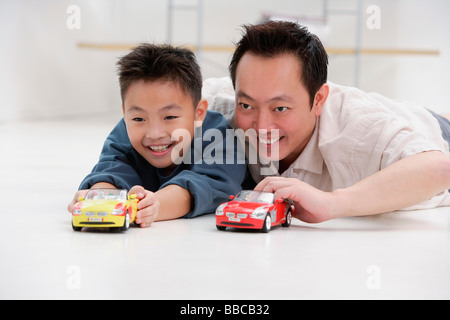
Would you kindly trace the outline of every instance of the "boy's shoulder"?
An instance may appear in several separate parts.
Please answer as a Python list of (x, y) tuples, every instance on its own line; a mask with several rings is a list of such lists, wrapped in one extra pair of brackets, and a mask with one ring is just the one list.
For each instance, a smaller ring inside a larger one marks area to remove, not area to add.
[(203, 130), (211, 129), (215, 128), (216, 129), (227, 129), (231, 128), (231, 127), (228, 122), (224, 115), (219, 112), (210, 110), (208, 110), (202, 126)]

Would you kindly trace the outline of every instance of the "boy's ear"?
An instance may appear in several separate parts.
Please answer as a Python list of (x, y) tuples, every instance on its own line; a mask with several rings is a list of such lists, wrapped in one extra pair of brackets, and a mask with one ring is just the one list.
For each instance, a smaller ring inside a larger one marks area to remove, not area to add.
[(208, 107), (208, 103), (207, 100), (200, 100), (200, 101), (197, 106), (195, 112), (195, 116), (196, 126), (201, 126), (206, 116), (207, 111)]
[(314, 100), (313, 105), (314, 112), (316, 117), (320, 116), (322, 112), (323, 108), (329, 94), (329, 85), (325, 83), (322, 86), (316, 93)]

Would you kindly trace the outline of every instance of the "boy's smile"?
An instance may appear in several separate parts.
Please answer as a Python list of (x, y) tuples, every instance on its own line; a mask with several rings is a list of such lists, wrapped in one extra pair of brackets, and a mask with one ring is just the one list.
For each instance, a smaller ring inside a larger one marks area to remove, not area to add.
[(172, 157), (172, 151), (177, 145), (177, 149), (182, 151), (185, 148), (190, 148), (191, 140), (187, 139), (182, 139), (172, 140), (173, 132), (178, 129), (185, 129), (193, 138), (194, 134), (194, 122), (198, 120), (202, 121), (206, 113), (207, 106), (202, 100), (197, 108), (193, 104), (192, 98), (182, 90), (180, 86), (173, 82), (169, 81), (141, 81), (133, 82), (129, 87), (126, 93), (123, 108), (125, 121), (129, 138), (135, 150), (151, 164), (158, 168), (167, 168), (169, 174), (175, 166)]

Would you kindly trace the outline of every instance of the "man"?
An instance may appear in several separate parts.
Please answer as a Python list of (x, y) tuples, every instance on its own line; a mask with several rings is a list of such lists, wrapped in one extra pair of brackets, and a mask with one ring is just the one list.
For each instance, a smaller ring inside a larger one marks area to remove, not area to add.
[[(443, 136), (450, 137), (450, 122), (420, 106), (396, 102), (375, 94), (367, 94), (355, 88), (339, 86), (327, 81), (327, 55), (319, 39), (297, 24), (288, 22), (270, 22), (259, 25), (246, 26), (244, 36), (238, 43), (229, 68), (235, 95), (233, 106), (235, 113), (231, 115), (230, 123), (245, 131), (251, 129), (256, 130), (258, 140), (256, 148), (277, 151), (278, 159), (271, 177), (264, 177), (259, 164), (249, 165), (254, 180), (258, 183), (255, 189), (274, 192), (276, 198), (288, 198), (294, 201), (297, 218), (306, 222), (315, 223), (346, 216), (370, 215), (408, 208), (425, 208), (450, 205), (450, 170), (449, 147)], [(213, 106), (224, 102), (231, 89), (224, 85), (205, 82), (204, 95)]]

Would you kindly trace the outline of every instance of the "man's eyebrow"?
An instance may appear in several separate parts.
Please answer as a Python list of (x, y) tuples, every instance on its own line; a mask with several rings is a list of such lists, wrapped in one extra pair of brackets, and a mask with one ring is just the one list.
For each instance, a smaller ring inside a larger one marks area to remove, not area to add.
[(290, 96), (283, 94), (282, 95), (274, 97), (268, 100), (268, 102), (284, 101), (285, 102), (292, 102), (293, 100)]
[(253, 101), (255, 101), (255, 99), (254, 99), (250, 96), (244, 92), (240, 90), (236, 93), (236, 95), (237, 97), (242, 98)]
[[(290, 96), (283, 94), (280, 95), (272, 98), (271, 98), (266, 102), (268, 103), (280, 101), (288, 102), (292, 102), (293, 100)], [(236, 94), (237, 97), (246, 99), (252, 101), (256, 101), (256, 100), (244, 92), (242, 91), (238, 91)]]

